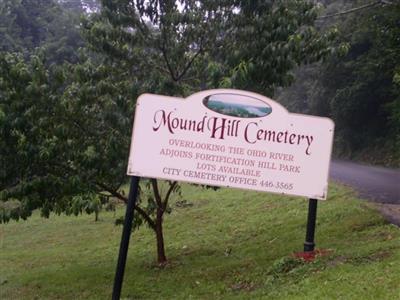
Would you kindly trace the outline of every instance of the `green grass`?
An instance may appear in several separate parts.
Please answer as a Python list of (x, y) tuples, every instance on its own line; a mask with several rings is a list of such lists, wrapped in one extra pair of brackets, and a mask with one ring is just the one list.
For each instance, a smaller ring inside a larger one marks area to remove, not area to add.
[[(166, 248), (169, 264), (163, 269), (157, 268), (154, 235), (145, 225), (133, 234), (129, 251), (122, 296), (131, 299), (400, 299), (400, 229), (384, 221), (377, 213), (363, 202), (356, 199), (350, 190), (336, 185), (331, 185), (329, 201), (319, 202), (316, 237), (317, 247), (331, 250), (330, 255), (317, 258), (313, 263), (306, 263), (292, 258), (292, 253), (303, 249), (308, 201), (301, 199), (229, 189), (214, 191), (183, 185), (183, 199), (194, 205), (183, 208), (172, 205), (174, 211), (165, 217), (165, 232)], [(114, 213), (102, 212), (98, 222), (94, 222), (94, 216), (83, 215), (78, 217), (53, 216), (49, 219), (41, 219), (37, 213), (27, 221), (0, 225), (0, 299), (110, 299), (121, 231), (121, 227), (113, 226)], [(117, 218), (125, 213), (121, 207), (116, 214)]]

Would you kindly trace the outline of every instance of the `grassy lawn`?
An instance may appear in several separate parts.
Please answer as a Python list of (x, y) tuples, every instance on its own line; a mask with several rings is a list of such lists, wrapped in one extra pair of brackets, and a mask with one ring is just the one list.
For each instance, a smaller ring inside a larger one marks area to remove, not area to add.
[[(304, 240), (308, 201), (301, 199), (230, 189), (222, 189), (215, 192), (187, 185), (183, 186), (183, 199), (191, 205), (177, 207), (172, 200), (173, 212), (165, 218), (165, 230), (166, 250), (169, 263), (164, 269), (157, 268), (154, 233), (145, 226), (133, 233), (129, 252), (122, 297), (130, 299), (400, 299), (400, 229), (384, 221), (378, 214), (363, 202), (356, 199), (351, 191), (343, 187), (331, 184), (329, 201), (319, 202), (316, 238), (317, 248), (329, 249), (329, 255), (317, 258), (313, 263), (306, 263), (291, 257), (294, 252), (301, 251)], [(114, 226), (115, 218), (124, 215), (124, 210), (122, 206), (116, 213), (101, 212), (99, 222), (94, 222), (94, 215), (77, 217), (53, 216), (49, 219), (41, 219), (37, 213), (27, 221), (9, 223), (0, 225), (0, 299), (110, 299), (122, 227)]]

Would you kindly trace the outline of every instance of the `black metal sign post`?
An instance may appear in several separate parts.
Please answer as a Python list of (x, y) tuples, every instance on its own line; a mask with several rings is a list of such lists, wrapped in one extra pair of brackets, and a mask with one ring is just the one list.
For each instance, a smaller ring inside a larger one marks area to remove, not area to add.
[(316, 222), (317, 210), (317, 202), (319, 202), (315, 199), (309, 199), (308, 218), (307, 222), (307, 226), (306, 237), (304, 245), (304, 252), (310, 252), (314, 251), (315, 245), (314, 239)]
[(130, 188), (126, 210), (124, 222), (122, 235), (120, 245), (119, 254), (116, 272), (115, 276), (114, 283), (112, 298), (114, 300), (119, 300), (121, 292), (125, 267), (130, 238), (134, 213), (134, 209), (138, 195), (139, 177), (133, 176), (131, 179)]

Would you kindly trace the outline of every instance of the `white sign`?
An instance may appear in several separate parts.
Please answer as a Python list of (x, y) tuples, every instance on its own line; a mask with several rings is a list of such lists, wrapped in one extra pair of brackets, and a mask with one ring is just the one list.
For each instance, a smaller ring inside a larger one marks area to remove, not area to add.
[(137, 101), (133, 133), (127, 175), (191, 182), (209, 185), (239, 188), (302, 196), (319, 199), (327, 199), (328, 175), (332, 145), (334, 125), (330, 119), (289, 113), (285, 108), (272, 100), (258, 94), (237, 90), (220, 89), (199, 92), (185, 99), (148, 94), (141, 95)]

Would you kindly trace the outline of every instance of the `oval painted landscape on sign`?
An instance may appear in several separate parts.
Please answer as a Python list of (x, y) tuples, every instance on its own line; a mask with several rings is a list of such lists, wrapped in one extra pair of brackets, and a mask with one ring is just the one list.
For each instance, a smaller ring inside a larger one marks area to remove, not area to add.
[(248, 96), (236, 94), (220, 93), (222, 94), (215, 94), (207, 96), (203, 100), (203, 104), (209, 109), (215, 112), (226, 115), (235, 117), (246, 118), (253, 118), (264, 117), (268, 115), (272, 112), (272, 108), (268, 104), (261, 100)]

